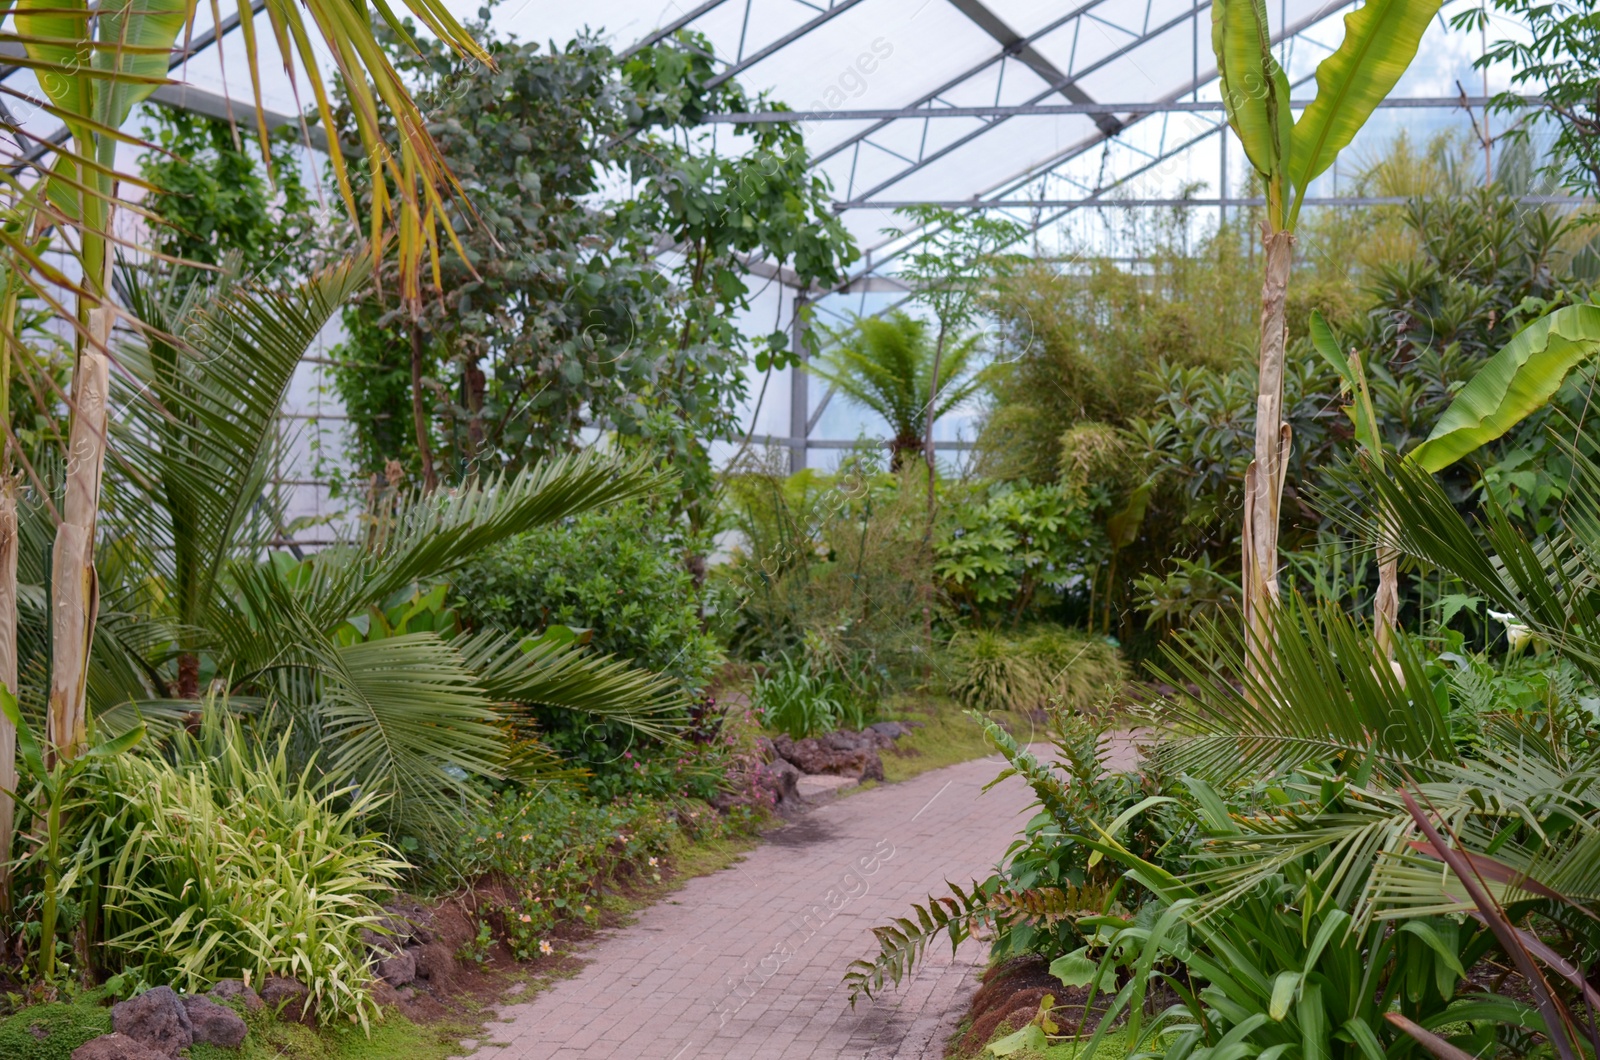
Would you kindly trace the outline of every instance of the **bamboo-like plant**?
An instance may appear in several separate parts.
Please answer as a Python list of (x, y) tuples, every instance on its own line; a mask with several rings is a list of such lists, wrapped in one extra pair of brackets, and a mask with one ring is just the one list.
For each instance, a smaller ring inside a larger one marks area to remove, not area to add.
[(1282, 412), (1286, 333), (1285, 306), (1293, 258), (1294, 230), (1309, 185), (1331, 166), (1414, 59), (1422, 34), (1441, 6), (1440, 0), (1369, 0), (1345, 17), (1345, 35), (1337, 50), (1317, 67), (1317, 96), (1297, 122), (1290, 111), (1290, 81), (1273, 54), (1265, 0), (1220, 0), (1213, 4), (1213, 42), (1228, 121), (1266, 187), (1265, 274), (1262, 291), (1255, 457), (1246, 474), (1243, 528), (1243, 597), (1249, 666), (1255, 667), (1272, 644), (1271, 608), (1278, 598), (1278, 538), (1282, 489), (1291, 439)]

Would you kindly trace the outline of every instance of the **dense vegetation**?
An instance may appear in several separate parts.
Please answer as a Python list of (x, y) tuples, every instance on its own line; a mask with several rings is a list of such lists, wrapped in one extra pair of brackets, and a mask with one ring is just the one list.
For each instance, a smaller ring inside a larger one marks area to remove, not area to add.
[[(1592, 214), (1523, 197), (1596, 182), (1592, 15), (1505, 0), (1531, 33), (1488, 50), (1549, 92), (1540, 113), (1558, 132), (1549, 158), (1514, 136), (1486, 187), (1456, 141), (1396, 142), (1357, 174), (1353, 190), (1406, 205), (1301, 211), (1303, 197), (1403, 73), (1438, 3), (1366, 3), (1319, 72), (1317, 101), (1293, 116), (1259, 2), (1217, 0), (1214, 33), (1229, 119), (1266, 204), (1210, 227), (1185, 208), (1128, 222), (1132, 258), (1023, 256), (1021, 226), (976, 211), (906, 210), (903, 305), (832, 329), (745, 334), (756, 260), (784, 265), (802, 287), (833, 285), (857, 255), (793, 124), (741, 126), (739, 151), (722, 153), (699, 119), (782, 105), (715, 73), (706, 42), (687, 33), (620, 56), (595, 36), (544, 47), (457, 26), (425, 3), (420, 49), (387, 9), (318, 113), (325, 132), (375, 161), (316, 160), (337, 198), (318, 213), (298, 147), (187, 113), (141, 109), (147, 247), (113, 247), (119, 183), (103, 164), (141, 93), (53, 97), (75, 119), (65, 161), (1, 225), (0, 529), (0, 973), (34, 1023), (0, 1020), (0, 1051), (35, 1060), (107, 1029), (101, 1003), (165, 984), (195, 994), (222, 980), (300, 979), (311, 1021), (370, 1033), (381, 1014), (378, 966), (414, 904), (452, 894), (472, 921), (452, 960), (540, 962), (606, 919), (620, 888), (650, 888), (689, 848), (770, 824), (785, 753), (849, 750), (861, 778), (902, 776), (858, 746), (917, 721), (931, 765), (996, 748), (1040, 804), (992, 876), (921, 902), (844, 973), (854, 999), (900, 984), (937, 936), (1047, 963), (1063, 995), (986, 1047), (998, 1056), (1062, 1044), (1181, 1060), (1593, 1055), (1599, 957), (1600, 476), (1590, 404), (1600, 329)], [(315, 551), (297, 547), (275, 479), (282, 410), (297, 366), (330, 321), (343, 324), (333, 378), (355, 426), (335, 484), (350, 510)], [(739, 424), (752, 381), (805, 370), (886, 426), (826, 469), (791, 470)], [(976, 406), (983, 423), (972, 462), (937, 460), (934, 422)], [(135, 53), (164, 60), (177, 28), (141, 12)], [(1143, 746), (1131, 771), (1105, 765), (1108, 741), (1134, 728)], [(58, 27), (26, 44), (33, 64), (65, 64)], [(65, 247), (81, 280), (65, 284), (38, 263)], [(1044, 759), (1017, 741), (1042, 724), (1055, 746)]]

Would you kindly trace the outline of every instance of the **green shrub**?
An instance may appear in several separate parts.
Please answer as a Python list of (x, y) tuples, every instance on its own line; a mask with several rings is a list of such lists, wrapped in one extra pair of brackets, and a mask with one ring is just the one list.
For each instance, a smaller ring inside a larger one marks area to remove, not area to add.
[(966, 707), (983, 712), (1028, 707), (1045, 699), (1045, 685), (1042, 671), (1036, 661), (1018, 650), (1011, 640), (989, 630), (977, 630), (957, 637), (951, 644), (952, 677), (949, 683), (950, 693)]
[(1097, 705), (1126, 680), (1127, 670), (1115, 646), (1104, 637), (1058, 627), (1042, 626), (1011, 636), (981, 629), (956, 636), (951, 645), (950, 693), (968, 708), (983, 711), (1047, 708), (1081, 712)]
[(454, 583), (463, 600), (461, 611), (469, 624), (535, 632), (552, 623), (592, 630), (594, 650), (615, 655), (638, 666), (679, 678), (691, 692), (704, 687), (720, 659), (714, 640), (702, 631), (697, 587), (683, 560), (687, 545), (667, 515), (638, 503), (588, 514), (518, 536), (492, 549), (460, 572)]
[(678, 804), (635, 796), (599, 802), (568, 786), (554, 783), (531, 793), (509, 790), (495, 796), (465, 827), (453, 866), (465, 880), (488, 878), (503, 881), (516, 897), (486, 910), (519, 960), (538, 956), (552, 926), (567, 919), (597, 925), (603, 885), (620, 876), (659, 877), (660, 859), (679, 836), (703, 837), (724, 827), (711, 806), (686, 800)]
[(869, 723), (875, 713), (875, 702), (836, 669), (811, 665), (785, 654), (766, 675), (758, 677), (753, 688), (752, 702), (763, 725), (800, 739), (841, 729), (860, 730)]
[(102, 884), (106, 958), (149, 980), (196, 991), (221, 978), (285, 975), (300, 979), (312, 994), (322, 1021), (345, 1015), (364, 1022), (376, 1012), (368, 991), (370, 954), (360, 935), (380, 920), (380, 903), (407, 866), (361, 822), (379, 802), (373, 795), (324, 786), (309, 771), (297, 775), (287, 767), (287, 737), (268, 749), (248, 743), (235, 724), (208, 709), (199, 738), (178, 731), (167, 748), (172, 761), (131, 754), (112, 761), (97, 775), (78, 848), (109, 859)]

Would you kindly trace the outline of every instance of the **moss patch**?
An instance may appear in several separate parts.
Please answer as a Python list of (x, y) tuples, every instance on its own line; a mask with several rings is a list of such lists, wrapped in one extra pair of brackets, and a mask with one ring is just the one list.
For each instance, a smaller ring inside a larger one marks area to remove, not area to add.
[(48, 1003), (27, 1008), (0, 1022), (0, 1056), (10, 1060), (69, 1060), (73, 1050), (86, 1042), (111, 1031), (110, 1010), (92, 1004), (80, 1003)]
[(920, 722), (923, 726), (898, 739), (894, 749), (882, 752), (886, 781), (893, 782), (905, 780), (927, 771), (993, 754), (994, 750), (986, 741), (980, 724), (950, 698), (905, 694), (893, 697), (886, 705), (886, 715), (899, 720)]
[(366, 1034), (357, 1026), (338, 1026), (316, 1029), (275, 1020), (265, 1014), (249, 1016), (250, 1031), (240, 1051), (227, 1050), (207, 1045), (193, 1045), (189, 1051), (190, 1060), (389, 1060), (403, 1056), (407, 1060), (439, 1060), (460, 1053), (459, 1040), (474, 1035), (474, 1027), (454, 1022), (420, 1025), (389, 1009), (381, 1022), (373, 1023)]

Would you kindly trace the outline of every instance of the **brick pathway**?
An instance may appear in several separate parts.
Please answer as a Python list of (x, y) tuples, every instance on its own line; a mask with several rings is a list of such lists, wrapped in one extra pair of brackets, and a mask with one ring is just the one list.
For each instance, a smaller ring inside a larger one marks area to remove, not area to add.
[(946, 878), (963, 886), (987, 876), (1025, 821), (1032, 793), (1014, 777), (986, 794), (979, 793), (1002, 767), (995, 755), (860, 793), (820, 807), (779, 832), (734, 867), (690, 881), (669, 899), (645, 910), (632, 925), (602, 938), (584, 954), (589, 963), (575, 978), (557, 983), (530, 1001), (503, 1007), (472, 1060), (577, 1060), (582, 1057), (639, 1060), (873, 1060), (935, 1058), (964, 1012), (987, 954), (984, 944), (967, 942), (953, 961), (948, 944), (940, 940), (901, 988), (850, 1010), (841, 978), (849, 962), (877, 951), (870, 929), (945, 888)]

